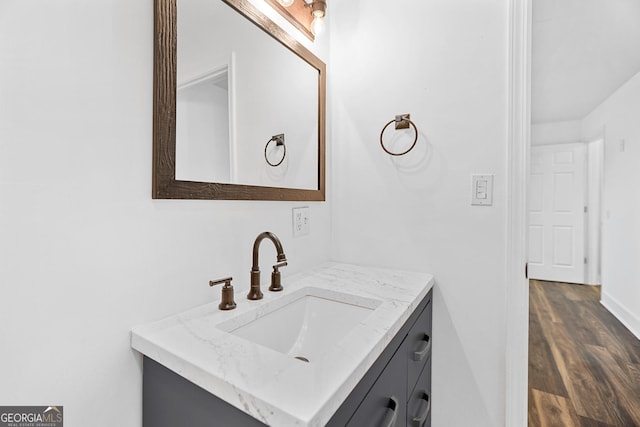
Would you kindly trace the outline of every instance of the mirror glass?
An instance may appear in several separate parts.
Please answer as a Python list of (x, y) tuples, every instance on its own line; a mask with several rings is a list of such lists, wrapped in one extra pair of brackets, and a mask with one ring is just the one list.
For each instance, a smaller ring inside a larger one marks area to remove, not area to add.
[(312, 190), (319, 190), (319, 107), (319, 70), (222, 0), (177, 0), (177, 45), (175, 149), (175, 180)]

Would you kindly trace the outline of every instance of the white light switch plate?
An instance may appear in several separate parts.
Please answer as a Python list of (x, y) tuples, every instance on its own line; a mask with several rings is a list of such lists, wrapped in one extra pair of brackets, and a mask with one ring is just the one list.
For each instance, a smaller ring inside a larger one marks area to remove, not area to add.
[(292, 209), (293, 215), (293, 236), (296, 237), (309, 234), (310, 230), (310, 218), (309, 207), (298, 207)]
[(493, 175), (472, 175), (472, 200), (470, 204), (480, 206), (491, 206), (493, 203)]

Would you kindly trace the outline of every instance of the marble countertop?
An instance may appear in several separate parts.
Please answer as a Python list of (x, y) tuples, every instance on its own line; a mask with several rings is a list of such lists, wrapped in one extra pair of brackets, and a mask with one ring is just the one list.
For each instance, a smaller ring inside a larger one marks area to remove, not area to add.
[[(237, 309), (230, 311), (218, 311), (217, 301), (156, 322), (136, 327), (132, 330), (131, 347), (248, 414), (268, 425), (281, 426), (320, 426), (325, 425), (355, 387), (435, 283), (429, 274), (334, 263), (329, 263), (283, 279), (284, 292), (267, 292), (268, 279), (263, 278), (264, 300), (248, 301), (241, 295), (236, 295)], [(259, 313), (288, 295), (308, 287), (349, 294), (357, 304), (359, 298), (381, 300), (380, 304), (343, 339), (328, 349), (321, 360), (306, 363), (266, 347), (247, 341), (217, 327), (247, 313)]]

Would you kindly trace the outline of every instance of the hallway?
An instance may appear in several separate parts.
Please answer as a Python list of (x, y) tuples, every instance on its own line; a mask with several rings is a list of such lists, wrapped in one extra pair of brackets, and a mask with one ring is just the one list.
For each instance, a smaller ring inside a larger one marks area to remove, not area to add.
[(529, 358), (529, 426), (582, 426), (595, 427), (614, 426), (627, 427), (640, 426), (640, 341), (614, 318), (599, 302), (600, 287), (530, 280)]

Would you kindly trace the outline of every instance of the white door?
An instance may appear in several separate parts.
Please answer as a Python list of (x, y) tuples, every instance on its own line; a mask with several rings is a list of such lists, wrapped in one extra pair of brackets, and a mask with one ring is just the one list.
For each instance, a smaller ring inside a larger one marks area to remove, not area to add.
[(531, 161), (529, 199), (529, 277), (535, 279), (575, 283), (585, 283), (585, 227), (586, 195), (586, 146), (578, 143), (531, 147)]

